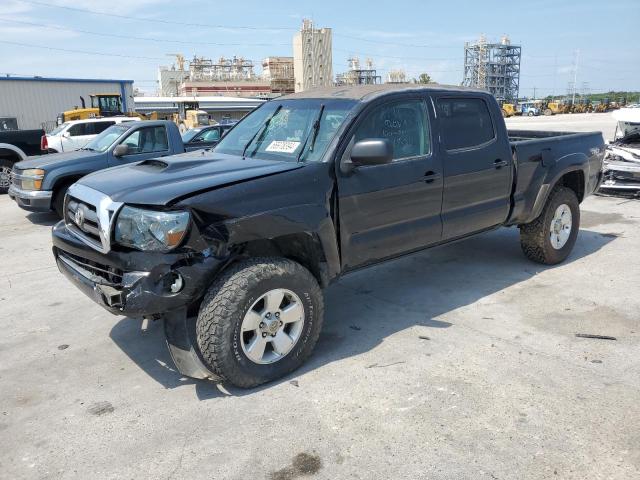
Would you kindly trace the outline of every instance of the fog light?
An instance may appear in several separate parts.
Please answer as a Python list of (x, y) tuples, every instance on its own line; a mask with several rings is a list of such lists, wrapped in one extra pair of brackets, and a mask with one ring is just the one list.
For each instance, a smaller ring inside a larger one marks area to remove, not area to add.
[(177, 293), (181, 291), (184, 285), (183, 277), (178, 273), (173, 273), (171, 276), (173, 281), (170, 286), (170, 289), (171, 293)]

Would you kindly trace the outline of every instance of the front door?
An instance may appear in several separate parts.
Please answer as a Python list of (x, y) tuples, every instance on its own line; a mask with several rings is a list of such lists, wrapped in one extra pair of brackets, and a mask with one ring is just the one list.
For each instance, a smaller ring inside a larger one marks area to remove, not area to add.
[(481, 97), (453, 97), (447, 96), (435, 99), (440, 135), (439, 150), (442, 158), (444, 174), (443, 201), (442, 205), (443, 239), (452, 239), (495, 226), (504, 222), (509, 213), (512, 176), (512, 159), (507, 139), (498, 139), (496, 126), (493, 121), (487, 102)]
[(438, 156), (433, 153), (429, 113), (427, 103), (419, 97), (388, 101), (371, 107), (361, 115), (348, 147), (342, 156), (342, 161), (348, 159), (352, 145), (361, 139), (387, 139), (393, 144), (393, 161), (387, 164), (358, 167), (348, 174), (338, 173), (339, 219), (342, 261), (345, 271), (414, 250), (440, 241), (442, 227), (440, 217), (442, 189), (442, 169)]
[(136, 162), (153, 158), (169, 155), (169, 149), (167, 133), (165, 126), (153, 126), (136, 129), (123, 140), (120, 143), (128, 146), (128, 154), (120, 157), (115, 157), (111, 154), (109, 160), (110, 167), (124, 163)]

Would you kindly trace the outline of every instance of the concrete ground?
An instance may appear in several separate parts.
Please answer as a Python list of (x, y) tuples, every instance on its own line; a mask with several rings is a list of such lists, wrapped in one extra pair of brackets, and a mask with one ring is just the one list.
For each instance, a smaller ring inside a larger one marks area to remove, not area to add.
[[(176, 373), (163, 342), (162, 325), (113, 316), (79, 293), (57, 271), (50, 252), (51, 216), (24, 213), (5, 196), (0, 196), (0, 331), (0, 478), (17, 479), (311, 479), (623, 479), (640, 478), (640, 295), (640, 201), (591, 196), (582, 206), (582, 229), (572, 256), (562, 265), (547, 268), (527, 261), (520, 252), (517, 229), (503, 229), (449, 246), (434, 249), (347, 276), (326, 291), (326, 320), (317, 350), (305, 367), (284, 379), (256, 389), (243, 390), (182, 378)], [(577, 338), (576, 332), (614, 336), (616, 340)]]

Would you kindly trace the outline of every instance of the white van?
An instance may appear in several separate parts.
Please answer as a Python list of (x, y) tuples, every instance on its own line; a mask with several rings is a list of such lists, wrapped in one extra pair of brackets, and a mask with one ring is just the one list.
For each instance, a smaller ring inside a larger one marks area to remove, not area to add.
[(115, 124), (141, 120), (137, 117), (132, 117), (119, 116), (115, 117), (109, 117), (69, 121), (60, 125), (43, 137), (42, 148), (50, 153), (56, 153), (77, 150), (83, 147), (97, 135), (109, 127)]

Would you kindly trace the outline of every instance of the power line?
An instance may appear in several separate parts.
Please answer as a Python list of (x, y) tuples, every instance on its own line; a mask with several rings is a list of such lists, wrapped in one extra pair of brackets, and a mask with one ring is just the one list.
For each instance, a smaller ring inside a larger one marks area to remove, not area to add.
[(177, 40), (157, 38), (133, 36), (119, 34), (103, 33), (57, 26), (39, 23), (16, 20), (14, 19), (0, 18), (0, 22), (21, 24), (46, 28), (55, 30), (99, 36), (134, 40), (147, 41), (193, 45), (233, 46), (290, 46), (290, 43), (229, 43), (207, 42), (203, 41), (193, 42)]
[(412, 48), (435, 48), (440, 49), (444, 48), (451, 49), (462, 49), (462, 46), (445, 46), (429, 44), (414, 44), (399, 42), (378, 40), (374, 40), (366, 38), (355, 36), (348, 35), (337, 33), (333, 33), (334, 36), (339, 37), (372, 43), (385, 45), (400, 46)]
[(123, 58), (128, 58), (142, 60), (166, 60), (162, 57), (154, 57), (138, 56), (110, 53), (90, 51), (71, 49), (67, 49), (63, 48), (29, 44), (22, 43), (2, 40), (0, 40), (0, 43), (31, 48), (35, 48), (58, 51), (83, 54), (105, 56), (109, 56)]
[(24, 3), (39, 6), (61, 9), (95, 15), (105, 16), (122, 19), (174, 25), (211, 28), (228, 29), (257, 30), (297, 30), (296, 28), (288, 27), (267, 27), (245, 26), (234, 26), (215, 24), (211, 24), (188, 22), (182, 22), (174, 20), (168, 20), (153, 18), (123, 15), (112, 13), (104, 12), (81, 8), (54, 4), (43, 2), (27, 0), (16, 0)]

